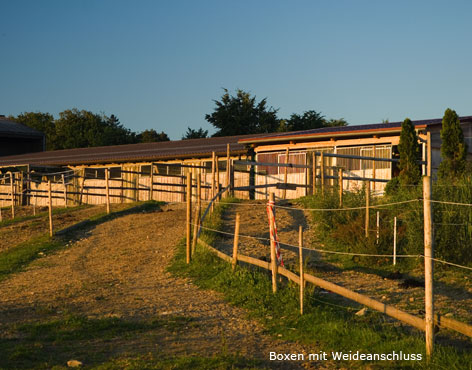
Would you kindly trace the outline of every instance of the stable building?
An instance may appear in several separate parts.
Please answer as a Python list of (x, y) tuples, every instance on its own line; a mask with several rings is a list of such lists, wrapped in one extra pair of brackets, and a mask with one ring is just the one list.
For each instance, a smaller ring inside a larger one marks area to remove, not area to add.
[[(65, 205), (65, 199), (72, 204), (104, 204), (106, 169), (109, 175), (108, 185), (112, 203), (145, 200), (150, 199), (171, 202), (185, 201), (185, 174), (190, 170), (194, 175), (194, 179), (199, 172), (202, 177), (202, 194), (204, 199), (211, 199), (213, 182), (216, 188), (227, 187), (230, 180), (235, 187), (249, 184), (250, 171), (239, 172), (229, 180), (226, 168), (230, 160), (250, 160), (247, 148), (237, 141), (256, 135), (241, 135), (229, 137), (218, 137), (160, 142), (59, 150), (0, 157), (0, 205), (10, 204), (13, 192), (16, 204), (28, 204), (47, 205), (47, 181), (51, 180), (54, 194), (53, 205)], [(247, 192), (236, 192), (236, 196), (243, 198), (248, 196)], [(13, 176), (14, 190), (10, 180)]]
[[(399, 157), (398, 150), (402, 122), (393, 122), (353, 126), (331, 127), (302, 131), (270, 134), (240, 139), (239, 143), (254, 151), (257, 162), (306, 165), (287, 169), (287, 184), (299, 184), (286, 192), (286, 198), (296, 198), (310, 194), (314, 177), (317, 187), (323, 174), (330, 183), (334, 184), (340, 168), (343, 172), (343, 188), (347, 190), (361, 189), (365, 179), (376, 180), (371, 187), (381, 194), (387, 182), (399, 173), (396, 161)], [(440, 149), (441, 143), (440, 132), (442, 125), (442, 119), (413, 121), (421, 146), (421, 158), (423, 175), (429, 170), (434, 177), (441, 161)], [(285, 167), (257, 166), (255, 184), (261, 186), (265, 184), (276, 184), (284, 181)], [(472, 153), (472, 116), (460, 117), (460, 121), (468, 147), (468, 154)], [(266, 198), (265, 194), (259, 192), (255, 198)], [(283, 190), (277, 189), (276, 196), (281, 198)], [(321, 152), (326, 154), (321, 162)], [(379, 158), (378, 160), (367, 159), (372, 157)], [(394, 161), (384, 161), (380, 159), (390, 159)]]
[[(318, 185), (339, 185), (339, 169), (342, 174), (342, 186), (344, 190), (359, 190), (366, 180), (371, 180), (372, 189), (378, 194), (382, 193), (387, 182), (398, 174), (398, 147), (401, 130), (401, 122), (376, 124), (325, 128), (293, 132), (209, 138), (40, 152), (0, 157), (0, 206), (11, 204), (12, 196), (16, 204), (47, 205), (47, 180), (51, 181), (54, 194), (53, 205), (78, 204), (104, 204), (107, 184), (112, 203), (153, 199), (168, 202), (180, 202), (185, 200), (185, 174), (190, 171), (195, 176), (201, 174), (203, 199), (208, 200), (215, 196), (215, 191), (231, 185), (237, 198), (267, 199), (270, 191), (274, 191), (277, 198), (296, 198), (310, 194)], [(440, 152), (442, 119), (413, 121), (421, 146), (421, 163), (423, 174), (436, 174), (441, 159)], [(472, 149), (472, 116), (459, 118), (468, 146), (469, 154)]]

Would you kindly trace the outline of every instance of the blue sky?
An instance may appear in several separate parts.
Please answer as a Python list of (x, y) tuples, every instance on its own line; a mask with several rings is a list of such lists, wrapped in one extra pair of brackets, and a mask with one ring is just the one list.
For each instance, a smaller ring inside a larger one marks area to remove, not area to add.
[(278, 109), (280, 119), (311, 109), (322, 112), (327, 118), (345, 118), (351, 125), (380, 122), (384, 120), (440, 118), (447, 107), (455, 109), (459, 115), (472, 115), (472, 47), (471, 2), (463, 1), (244, 1), (201, 0), (197, 1), (47, 1), (0, 0), (0, 114), (13, 115), (30, 111), (50, 112), (56, 116), (65, 109), (76, 108), (116, 115), (125, 126), (135, 131), (151, 128), (167, 132), (172, 139), (179, 139), (188, 126), (213, 130), (203, 117), (215, 107), (213, 100), (221, 98), (223, 86), (233, 92), (238, 88), (251, 92), (259, 99), (267, 98), (269, 105)]

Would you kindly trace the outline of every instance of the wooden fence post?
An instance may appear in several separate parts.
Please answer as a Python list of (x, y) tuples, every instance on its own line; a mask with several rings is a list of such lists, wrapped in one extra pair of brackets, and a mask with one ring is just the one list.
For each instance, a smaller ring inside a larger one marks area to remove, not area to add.
[(191, 212), (192, 180), (192, 175), (190, 171), (188, 171), (187, 174), (187, 187), (186, 196), (187, 212), (186, 216), (187, 220), (186, 227), (186, 263), (189, 264), (191, 259)]
[(67, 186), (65, 181), (65, 177), (64, 174), (61, 175), (63, 187), (64, 203), (65, 208), (67, 208)]
[(154, 178), (153, 163), (151, 163), (150, 183), (149, 194), (149, 200), (153, 201), (153, 196)]
[[(285, 199), (286, 199), (287, 183), (288, 171), (288, 167), (286, 166), (284, 168), (284, 183), (283, 194), (282, 198)], [(289, 165), (288, 164), (289, 158), (289, 149), (287, 146), (285, 156), (285, 165)]]
[[(82, 169), (82, 183), (80, 187), (79, 193), (79, 205), (82, 205), (82, 203), (87, 203), (83, 200), (84, 196), (85, 180), (85, 169)], [(80, 181), (80, 178), (79, 179)]]
[(432, 234), (432, 220), (431, 197), (431, 177), (425, 176), (423, 180), (424, 219), (424, 252), (425, 274), (425, 317), (426, 349), (426, 354), (429, 361), (433, 353), (434, 341), (434, 310), (433, 287), (433, 264), (434, 252)]
[(234, 185), (235, 180), (234, 165), (234, 164), (233, 160), (230, 160), (230, 182), (231, 196), (234, 196), (234, 189), (235, 183)]
[(312, 166), (312, 194), (315, 195), (316, 189), (316, 152), (313, 152), (313, 156), (312, 157), (313, 161)]
[(15, 217), (15, 207), (14, 202), (15, 198), (14, 187), (14, 177), (12, 172), (10, 172), (10, 181), (11, 199), (11, 207), (12, 219), (16, 218)]
[(430, 177), (432, 176), (432, 157), (431, 138), (431, 132), (427, 132), (427, 176)]
[(48, 180), (48, 205), (49, 223), (49, 231), (51, 238), (53, 235), (53, 229), (52, 210), (52, 201), (51, 186), (51, 182), (52, 181)]
[(321, 183), (321, 187), (322, 193), (324, 196), (325, 187), (325, 183), (324, 158), (324, 152), (321, 152), (320, 161), (320, 169)]
[(300, 314), (303, 315), (304, 285), (304, 278), (303, 257), (303, 229), (301, 225), (299, 227), (299, 259), (300, 281)]
[[(211, 187), (211, 194), (210, 201), (215, 195), (215, 161), (216, 155), (214, 151), (212, 153), (212, 168)], [(214, 202), (212, 202), (211, 205), (211, 212), (215, 211), (214, 210)]]
[(138, 170), (136, 174), (135, 182), (136, 186), (136, 198), (135, 196), (136, 202), (139, 202), (140, 197), (139, 195), (140, 183), (139, 185), (140, 177), (139, 173), (140, 169), (138, 165)]
[[(220, 157), (216, 156), (216, 162), (215, 166), (216, 170), (216, 194), (219, 194), (220, 190), (220, 180), (219, 163), (219, 158)], [(221, 199), (219, 195), (218, 197), (218, 201)]]
[(230, 194), (230, 187), (229, 189), (230, 181), (230, 145), (228, 142), (227, 147), (227, 151), (226, 170), (226, 185), (227, 189), (226, 196), (229, 196)]
[(33, 193), (33, 214), (35, 217), (36, 213), (36, 200), (35, 193)]
[(339, 168), (338, 173), (339, 191), (339, 207), (342, 208), (343, 204), (343, 169), (341, 168)]
[(20, 194), (19, 205), (23, 205), (24, 197), (24, 176), (23, 172), (20, 172), (20, 179), (19, 190)]
[[(376, 161), (374, 158), (373, 163), (373, 167), (372, 165), (373, 171), (373, 175), (372, 190), (375, 191), (376, 189)], [(373, 147), (373, 157), (376, 158), (376, 148), (374, 144)]]
[[(276, 241), (274, 237), (274, 220), (273, 213), (269, 211), (270, 240), (270, 245), (271, 261), (272, 281), (272, 285), (273, 293), (277, 293), (277, 266), (276, 245)], [(275, 208), (275, 197), (272, 191), (269, 198), (269, 204)]]
[(0, 206), (0, 222), (4, 221), (3, 220), (2, 211)]
[(365, 218), (365, 237), (368, 238), (369, 234), (369, 217), (370, 197), (370, 182), (368, 179), (365, 184), (365, 199), (366, 203)]
[(233, 246), (233, 252), (232, 265), (232, 269), (234, 272), (237, 264), (238, 248), (239, 239), (240, 219), (240, 215), (238, 212), (236, 215), (235, 228)]
[(200, 225), (201, 201), (201, 174), (199, 171), (196, 177), (196, 179), (197, 190), (196, 191), (196, 198), (197, 204), (195, 213), (194, 224), (194, 229), (192, 245), (191, 254), (193, 255), (196, 249), (197, 240), (197, 236)]
[(377, 246), (379, 243), (380, 229), (379, 231), (380, 225), (379, 211), (377, 211), (376, 214), (376, 242)]
[(107, 168), (105, 168), (105, 174), (106, 198), (106, 204), (107, 214), (111, 213), (110, 212), (110, 205), (109, 188), (109, 169)]
[(124, 183), (125, 185), (123, 175), (122, 173), (120, 181), (121, 180), (120, 197), (120, 203), (124, 203), (125, 199), (125, 194)]
[(396, 249), (397, 225), (397, 218), (395, 215), (394, 220), (394, 231), (393, 248), (393, 265), (396, 265)]

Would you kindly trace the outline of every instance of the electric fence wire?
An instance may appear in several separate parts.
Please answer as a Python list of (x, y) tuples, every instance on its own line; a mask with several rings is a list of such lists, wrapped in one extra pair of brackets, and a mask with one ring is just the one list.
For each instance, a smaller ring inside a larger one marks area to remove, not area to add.
[[(425, 256), (421, 254), (413, 255), (403, 255), (399, 254), (395, 255), (385, 254), (372, 254), (358, 253), (337, 251), (333, 251), (315, 248), (302, 247), (303, 250), (319, 252), (320, 253), (331, 254), (344, 255), (366, 257), (393, 258), (395, 257), (400, 258), (427, 258), (431, 259), (436, 262), (441, 263), (468, 270), (472, 271), (472, 267), (457, 264), (439, 259)], [(232, 236), (236, 235), (234, 233), (226, 232), (215, 229), (210, 228), (200, 225), (200, 229), (206, 230), (217, 233)], [(239, 234), (239, 238), (248, 238), (268, 242), (272, 241), (268, 238), (258, 237), (254, 236)], [(279, 244), (287, 247), (299, 249), (299, 246), (286, 243), (280, 241)], [(192, 222), (191, 225), (196, 226)]]

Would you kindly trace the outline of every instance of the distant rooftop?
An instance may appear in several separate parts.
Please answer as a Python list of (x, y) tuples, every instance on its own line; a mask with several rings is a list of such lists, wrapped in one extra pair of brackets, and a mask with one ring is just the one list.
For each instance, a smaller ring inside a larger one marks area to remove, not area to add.
[(20, 123), (14, 122), (5, 118), (5, 116), (0, 115), (0, 136), (5, 137), (17, 137), (32, 138), (43, 137), (44, 134), (27, 126)]
[[(345, 126), (327, 127), (307, 130), (268, 134), (250, 138), (244, 138), (238, 141), (243, 144), (270, 142), (276, 142), (292, 140), (303, 140), (328, 137), (337, 137), (359, 135), (377, 134), (397, 132), (401, 131), (402, 122), (392, 122), (390, 123), (381, 123), (361, 125)], [(437, 119), (417, 120), (412, 122), (417, 129), (426, 128), (432, 126), (441, 125), (442, 121), (442, 117)], [(468, 122), (472, 122), (472, 116), (459, 117), (461, 123)]]

